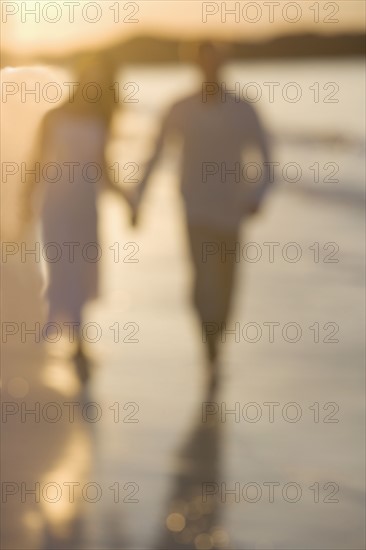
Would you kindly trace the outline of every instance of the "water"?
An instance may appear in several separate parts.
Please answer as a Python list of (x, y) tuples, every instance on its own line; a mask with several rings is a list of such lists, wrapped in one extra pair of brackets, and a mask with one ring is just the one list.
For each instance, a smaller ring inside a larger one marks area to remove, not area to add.
[[(329, 134), (333, 132), (364, 138), (363, 116), (365, 109), (363, 100), (365, 89), (363, 60), (359, 58), (344, 59), (304, 60), (293, 61), (231, 62), (223, 72), (223, 79), (226, 83), (228, 90), (233, 89), (235, 83), (240, 83), (239, 92), (247, 95), (265, 117), (269, 126), (277, 133), (282, 132), (287, 129), (295, 129), (304, 133), (308, 131)], [(131, 66), (120, 71), (122, 82), (136, 82), (140, 88), (134, 97), (139, 98), (140, 102), (135, 104), (136, 109), (162, 108), (175, 99), (192, 91), (200, 84), (199, 72), (192, 66), (184, 66), (168, 65), (164, 67)], [(270, 100), (269, 83), (273, 83), (273, 101)], [(291, 86), (285, 87), (294, 82), (297, 88)], [(331, 83), (335, 84), (326, 88)]]
[[(251, 62), (231, 63), (222, 74), (228, 90), (235, 90), (243, 97), (248, 97), (258, 111), (272, 137), (273, 160), (281, 163), (281, 168), (290, 161), (299, 164), (303, 171), (301, 182), (314, 181), (316, 168), (309, 169), (316, 162), (322, 163), (317, 177), (325, 187), (348, 189), (354, 187), (359, 191), (363, 189), (365, 137), (364, 119), (365, 115), (364, 95), (365, 91), (364, 66), (361, 59), (350, 59), (345, 60), (277, 61), (257, 63)], [(139, 162), (146, 157), (146, 149), (141, 145), (151, 146), (150, 139), (155, 133), (159, 114), (163, 113), (171, 103), (200, 87), (199, 72), (191, 66), (155, 68), (134, 66), (121, 70), (120, 81), (137, 83), (139, 89), (134, 97), (139, 102), (124, 104), (122, 122), (116, 129), (124, 143), (116, 142), (115, 154)], [(327, 176), (331, 179), (341, 179), (341, 186), (327, 186)], [(324, 169), (326, 163), (337, 163), (337, 172), (330, 164)], [(294, 178), (294, 173), (289, 173), (289, 179)], [(282, 181), (280, 172), (278, 181)]]

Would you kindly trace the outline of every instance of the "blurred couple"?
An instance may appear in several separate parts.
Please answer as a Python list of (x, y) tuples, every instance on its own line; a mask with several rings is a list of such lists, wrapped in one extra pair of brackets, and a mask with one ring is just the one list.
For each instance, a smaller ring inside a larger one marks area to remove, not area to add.
[[(202, 86), (197, 92), (173, 105), (163, 119), (153, 154), (147, 164), (142, 179), (134, 189), (124, 189), (105, 177), (93, 184), (80, 177), (77, 182), (44, 183), (41, 218), (43, 242), (75, 242), (82, 243), (98, 242), (96, 200), (101, 181), (104, 188), (111, 189), (129, 204), (132, 224), (138, 223), (140, 206), (152, 172), (168, 140), (174, 139), (181, 148), (181, 171), (180, 186), (185, 212), (185, 222), (193, 271), (193, 300), (201, 325), (202, 339), (206, 346), (208, 388), (217, 388), (220, 373), (218, 353), (220, 332), (211, 327), (222, 327), (228, 318), (234, 285), (237, 257), (234, 251), (238, 247), (240, 223), (259, 211), (270, 182), (268, 166), (269, 156), (267, 136), (255, 111), (251, 104), (225, 91), (220, 73), (226, 57), (222, 48), (206, 41), (197, 48), (196, 61), (203, 74)], [(73, 101), (48, 114), (44, 123), (39, 144), (42, 162), (95, 163), (106, 167), (105, 151), (115, 104), (111, 102), (86, 102), (78, 90)], [(48, 287), (49, 321), (58, 322), (62, 319), (80, 324), (83, 307), (87, 301), (95, 297), (97, 289), (97, 263), (85, 262), (80, 254), (73, 264), (63, 262), (49, 263), (49, 282)], [(97, 64), (93, 61), (79, 68), (80, 82), (99, 82), (107, 90), (113, 83), (113, 70), (107, 71), (105, 64)], [(262, 178), (254, 186), (245, 180), (241, 167), (248, 151), (254, 149), (260, 154), (262, 169)], [(81, 337), (78, 338), (77, 356), (84, 356)], [(217, 253), (207, 254), (208, 247)], [(227, 251), (224, 258), (219, 250)], [(26, 204), (31, 202), (29, 195)]]

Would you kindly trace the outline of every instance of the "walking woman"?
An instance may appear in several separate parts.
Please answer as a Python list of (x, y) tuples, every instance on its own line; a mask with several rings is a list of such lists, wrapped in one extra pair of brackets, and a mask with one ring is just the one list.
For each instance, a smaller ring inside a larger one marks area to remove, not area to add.
[(77, 62), (77, 77), (73, 86), (74, 91), (63, 105), (49, 112), (44, 119), (36, 146), (36, 159), (39, 163), (41, 177), (27, 181), (24, 200), (27, 219), (32, 215), (32, 207), (36, 195), (40, 200), (40, 216), (43, 247), (61, 251), (61, 257), (47, 262), (48, 282), (46, 292), (48, 307), (48, 322), (60, 324), (66, 323), (76, 343), (76, 359), (85, 358), (81, 334), (81, 326), (83, 309), (87, 302), (97, 296), (99, 252), (97, 200), (100, 189), (112, 189), (122, 197), (124, 192), (109, 178), (105, 156), (115, 104), (112, 89), (114, 68), (108, 66), (107, 60), (100, 55), (82, 55)]

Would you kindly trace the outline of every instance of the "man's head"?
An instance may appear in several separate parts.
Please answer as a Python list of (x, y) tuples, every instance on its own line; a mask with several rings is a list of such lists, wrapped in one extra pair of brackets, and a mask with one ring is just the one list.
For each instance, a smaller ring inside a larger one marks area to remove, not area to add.
[(211, 82), (216, 81), (221, 68), (227, 58), (228, 50), (224, 46), (207, 41), (208, 42), (203, 42), (199, 45), (197, 53), (196, 61), (203, 73), (206, 81)]

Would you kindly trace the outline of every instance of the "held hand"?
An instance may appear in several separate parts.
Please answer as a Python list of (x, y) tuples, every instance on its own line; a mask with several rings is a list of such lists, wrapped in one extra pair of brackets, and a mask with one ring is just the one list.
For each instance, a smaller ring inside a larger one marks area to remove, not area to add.
[(138, 222), (138, 214), (140, 198), (137, 188), (127, 189), (123, 191), (125, 199), (128, 203), (130, 208), (130, 222), (133, 227), (136, 227)]
[(251, 205), (248, 211), (248, 214), (251, 216), (256, 215), (258, 214), (260, 210), (260, 206), (258, 202), (257, 204), (255, 204)]
[(261, 188), (257, 189), (254, 189), (250, 194), (247, 200), (247, 214), (250, 216), (258, 215), (262, 207), (263, 194)]
[(137, 210), (131, 211), (130, 222), (132, 227), (136, 227), (138, 224), (138, 212)]

